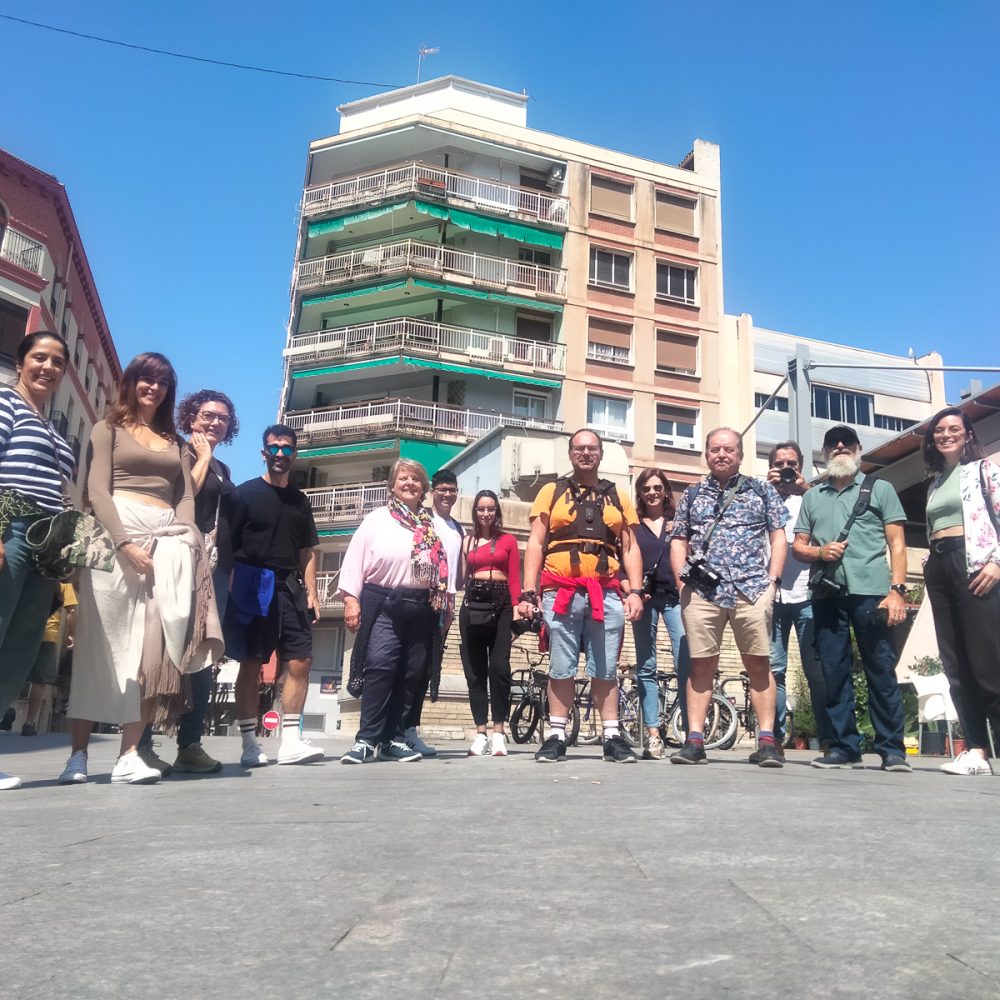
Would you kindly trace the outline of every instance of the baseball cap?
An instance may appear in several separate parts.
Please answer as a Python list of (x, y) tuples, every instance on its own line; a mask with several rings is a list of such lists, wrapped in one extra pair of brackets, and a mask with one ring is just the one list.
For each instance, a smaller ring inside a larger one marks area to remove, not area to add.
[(839, 443), (842, 443), (849, 446), (861, 443), (856, 432), (850, 427), (846, 425), (837, 425), (826, 432), (823, 441), (823, 447), (828, 448), (832, 447)]

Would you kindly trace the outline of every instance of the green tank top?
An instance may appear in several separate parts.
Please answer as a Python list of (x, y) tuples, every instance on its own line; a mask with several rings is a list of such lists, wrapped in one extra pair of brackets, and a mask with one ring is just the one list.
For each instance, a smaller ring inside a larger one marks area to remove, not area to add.
[(927, 517), (929, 534), (932, 535), (946, 528), (964, 525), (960, 488), (959, 465), (946, 474), (927, 505)]

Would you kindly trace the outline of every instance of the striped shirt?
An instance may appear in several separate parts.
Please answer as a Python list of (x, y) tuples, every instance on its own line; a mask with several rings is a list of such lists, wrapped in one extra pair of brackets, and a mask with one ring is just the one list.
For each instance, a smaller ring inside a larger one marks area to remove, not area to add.
[(35, 413), (16, 392), (10, 389), (0, 389), (0, 490), (13, 490), (33, 501), (43, 510), (57, 512), (63, 509), (61, 472), (66, 481), (72, 477), (75, 464), (73, 453), (66, 441)]

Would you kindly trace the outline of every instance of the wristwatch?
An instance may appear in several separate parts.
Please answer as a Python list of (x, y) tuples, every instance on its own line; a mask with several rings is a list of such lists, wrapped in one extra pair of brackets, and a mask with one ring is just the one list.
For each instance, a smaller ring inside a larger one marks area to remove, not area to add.
[(908, 591), (906, 584), (901, 583), (891, 585), (890, 590), (895, 592), (901, 596), (905, 598)]

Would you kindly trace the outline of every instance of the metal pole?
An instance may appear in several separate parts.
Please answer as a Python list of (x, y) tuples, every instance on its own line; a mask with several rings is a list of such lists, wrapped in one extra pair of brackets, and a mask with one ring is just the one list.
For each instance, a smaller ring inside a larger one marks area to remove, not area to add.
[[(813, 463), (811, 378), (808, 373), (812, 367), (808, 345), (798, 342), (796, 346), (795, 359), (789, 363), (790, 384), (795, 389), (789, 393), (789, 423), (790, 439), (797, 442), (802, 452), (804, 467), (801, 474), (807, 479), (811, 479), (815, 472)], [(793, 364), (795, 369), (792, 375)]]

